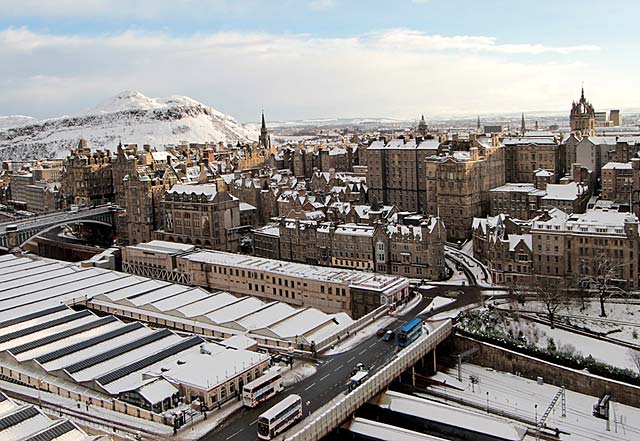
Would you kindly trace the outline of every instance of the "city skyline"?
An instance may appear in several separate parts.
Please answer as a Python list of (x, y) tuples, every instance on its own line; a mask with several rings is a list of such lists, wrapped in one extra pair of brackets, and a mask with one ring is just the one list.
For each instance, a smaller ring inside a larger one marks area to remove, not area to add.
[[(598, 110), (637, 107), (632, 75), (637, 62), (626, 56), (635, 44), (632, 33), (605, 19), (617, 13), (601, 4), (579, 9), (577, 2), (542, 2), (524, 12), (506, 2), (490, 2), (480, 7), (471, 2), (402, 1), (385, 11), (362, 2), (324, 1), (269, 3), (260, 1), (183, 3), (145, 2), (69, 2), (54, 5), (36, 1), (0, 5), (0, 52), (7, 61), (1, 72), (0, 115), (23, 114), (39, 118), (77, 114), (124, 90), (138, 90), (148, 96), (186, 95), (244, 121), (256, 121), (256, 108), (266, 108), (270, 120), (291, 120), (318, 118), (385, 117), (411, 120), (422, 114), (433, 116), (525, 112), (530, 110), (562, 112), (578, 95), (581, 84)], [(625, 7), (628, 12), (638, 7), (630, 2)], [(474, 14), (459, 14), (461, 10), (472, 10)]]

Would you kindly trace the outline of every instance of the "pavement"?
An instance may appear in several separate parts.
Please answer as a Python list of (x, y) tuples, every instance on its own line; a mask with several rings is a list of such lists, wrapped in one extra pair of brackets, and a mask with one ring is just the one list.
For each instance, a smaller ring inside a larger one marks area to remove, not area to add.
[[(256, 425), (258, 416), (290, 394), (301, 395), (303, 402), (303, 415), (307, 416), (348, 389), (348, 383), (352, 370), (358, 362), (371, 367), (370, 374), (374, 373), (392, 357), (398, 349), (393, 341), (385, 342), (374, 334), (355, 347), (339, 354), (323, 357), (321, 354), (317, 360), (317, 373), (288, 387), (281, 393), (256, 408), (245, 407), (232, 415), (219, 426), (200, 439), (206, 441), (241, 441), (257, 439)], [(458, 296), (455, 302), (420, 316), (424, 318), (442, 311), (458, 308), (476, 302), (480, 296), (480, 287), (438, 286), (428, 291), (429, 297), (425, 297), (413, 308), (395, 320), (392, 324), (386, 326), (392, 329), (398, 328), (426, 308), (434, 296), (445, 295), (449, 291), (463, 291), (464, 294)]]

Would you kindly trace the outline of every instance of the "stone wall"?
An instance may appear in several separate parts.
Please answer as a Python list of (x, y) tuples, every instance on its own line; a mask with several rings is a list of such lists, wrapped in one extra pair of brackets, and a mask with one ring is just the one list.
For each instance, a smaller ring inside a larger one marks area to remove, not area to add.
[(613, 401), (635, 407), (640, 407), (640, 387), (613, 380), (554, 364), (490, 344), (467, 337), (455, 335), (454, 340), (454, 351), (460, 353), (478, 346), (479, 351), (473, 360), (475, 364), (518, 375), (531, 379), (542, 377), (546, 383), (564, 387), (570, 390), (600, 398), (605, 394), (611, 394)]

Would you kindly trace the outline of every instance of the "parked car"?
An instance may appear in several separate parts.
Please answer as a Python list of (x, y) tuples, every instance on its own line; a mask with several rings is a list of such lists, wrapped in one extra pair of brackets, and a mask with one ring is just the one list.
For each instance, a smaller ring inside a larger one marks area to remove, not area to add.
[(395, 336), (395, 335), (394, 331), (390, 330), (387, 330), (384, 334), (382, 338), (383, 341), (391, 341)]
[(382, 337), (387, 332), (387, 328), (379, 328), (376, 333), (377, 337)]

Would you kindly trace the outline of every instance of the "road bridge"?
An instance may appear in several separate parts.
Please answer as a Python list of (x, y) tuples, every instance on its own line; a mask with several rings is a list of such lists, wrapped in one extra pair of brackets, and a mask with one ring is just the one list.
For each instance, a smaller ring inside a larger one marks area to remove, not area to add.
[[(337, 354), (320, 356), (315, 374), (287, 387), (284, 392), (253, 409), (244, 407), (232, 415), (218, 427), (200, 439), (206, 441), (254, 441), (256, 437), (256, 424), (258, 416), (289, 394), (297, 394), (303, 398), (305, 415), (312, 414), (288, 432), (293, 434), (301, 430), (305, 435), (296, 435), (296, 440), (317, 439), (320, 438), (306, 438), (307, 434), (318, 433), (318, 427), (322, 427), (322, 432), (327, 433), (333, 430), (325, 417), (318, 424), (313, 422), (339, 401), (346, 397), (357, 396), (360, 403), (362, 393), (366, 395), (384, 383), (384, 389), (406, 369), (414, 365), (429, 352), (428, 348), (434, 347), (452, 333), (451, 321), (447, 320), (410, 346), (398, 352), (394, 342), (386, 342), (374, 335), (361, 341), (355, 346)], [(349, 394), (348, 389), (348, 381), (354, 366), (360, 362), (371, 367), (370, 374), (372, 379), (376, 378), (376, 385), (373, 389), (370, 382), (365, 382)], [(419, 304), (401, 316), (392, 324), (386, 324), (391, 330), (399, 327), (425, 309), (431, 300), (425, 297)], [(448, 307), (459, 307), (476, 299), (479, 295), (479, 289), (475, 287), (463, 287), (467, 292)], [(351, 415), (343, 410), (346, 403), (342, 403), (331, 416)], [(434, 295), (444, 293), (451, 288), (438, 286), (429, 291)], [(382, 384), (377, 374), (384, 371), (385, 375)], [(335, 427), (344, 422), (346, 418), (340, 421), (335, 421)], [(425, 351), (421, 357), (415, 357), (416, 353)], [(308, 424), (313, 424), (309, 429), (304, 429)], [(386, 370), (387, 366), (393, 366), (392, 370)]]
[(38, 235), (57, 227), (77, 223), (89, 222), (107, 226), (115, 226), (115, 221), (114, 216), (118, 209), (116, 205), (109, 204), (89, 208), (81, 209), (74, 211), (67, 211), (51, 213), (18, 221), (12, 221), (0, 223), (0, 247), (9, 250), (22, 246), (31, 239)]

